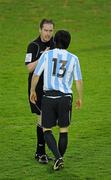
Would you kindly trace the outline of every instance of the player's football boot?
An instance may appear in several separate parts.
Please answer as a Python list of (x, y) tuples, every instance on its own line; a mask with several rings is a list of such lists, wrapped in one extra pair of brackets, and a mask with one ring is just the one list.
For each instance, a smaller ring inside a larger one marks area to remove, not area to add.
[(56, 170), (54, 171), (59, 170), (64, 167), (64, 162), (62, 158), (58, 158), (60, 159), (56, 159), (54, 164), (53, 169)]

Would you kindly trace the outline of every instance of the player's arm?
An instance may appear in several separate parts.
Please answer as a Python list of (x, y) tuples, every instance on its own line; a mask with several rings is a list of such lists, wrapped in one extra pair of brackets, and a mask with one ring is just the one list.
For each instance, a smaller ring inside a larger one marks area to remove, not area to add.
[(30, 101), (34, 104), (35, 104), (37, 100), (37, 96), (35, 90), (36, 87), (38, 83), (39, 79), (40, 76), (33, 74), (31, 84), (30, 97)]
[(77, 109), (81, 108), (83, 101), (83, 81), (81, 80), (77, 80), (75, 81), (76, 83), (77, 97), (78, 95), (76, 102), (76, 107)]
[(35, 103), (37, 100), (37, 96), (35, 90), (36, 87), (38, 83), (40, 75), (41, 75), (45, 67), (45, 56), (46, 55), (42, 54), (35, 69), (32, 77), (31, 86), (30, 97), (30, 101), (35, 104)]
[(80, 65), (78, 58), (76, 58), (74, 69), (74, 77), (76, 85), (77, 94), (76, 107), (78, 109), (80, 109), (82, 105), (83, 101), (83, 86), (82, 75)]

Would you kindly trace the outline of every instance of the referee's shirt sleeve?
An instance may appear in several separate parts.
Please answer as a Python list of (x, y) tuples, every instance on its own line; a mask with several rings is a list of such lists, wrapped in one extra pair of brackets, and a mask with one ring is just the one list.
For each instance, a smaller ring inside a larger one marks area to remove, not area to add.
[(38, 61), (38, 63), (34, 71), (34, 74), (40, 76), (42, 73), (45, 67), (46, 57), (46, 53), (44, 52), (41, 56)]
[(38, 53), (39, 49), (38, 45), (34, 44), (35, 43), (30, 43), (27, 48), (27, 50), (25, 60), (25, 65), (26, 65), (33, 62), (37, 60)]
[(74, 70), (74, 80), (82, 80), (82, 75), (79, 61), (77, 57), (76, 57), (75, 61)]

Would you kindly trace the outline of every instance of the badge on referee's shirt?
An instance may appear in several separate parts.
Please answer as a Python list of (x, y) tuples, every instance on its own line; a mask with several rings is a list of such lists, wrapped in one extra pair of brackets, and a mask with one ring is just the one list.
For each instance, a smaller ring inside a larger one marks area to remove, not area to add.
[(31, 62), (32, 58), (32, 53), (27, 53), (26, 55), (25, 62)]

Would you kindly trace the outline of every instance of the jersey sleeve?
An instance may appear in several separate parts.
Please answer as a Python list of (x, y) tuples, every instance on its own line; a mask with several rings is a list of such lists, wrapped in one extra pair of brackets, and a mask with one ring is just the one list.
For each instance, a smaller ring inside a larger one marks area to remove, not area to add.
[(38, 55), (39, 51), (39, 45), (32, 42), (33, 43), (31, 43), (28, 45), (25, 59), (25, 65), (26, 65), (33, 62), (37, 60)]
[(47, 53), (43, 53), (40, 58), (39, 57), (38, 63), (34, 71), (34, 74), (40, 76), (44, 70), (45, 66), (46, 59), (45, 54)]
[(82, 80), (82, 75), (80, 66), (79, 59), (77, 57), (75, 62), (74, 69), (74, 80)]

